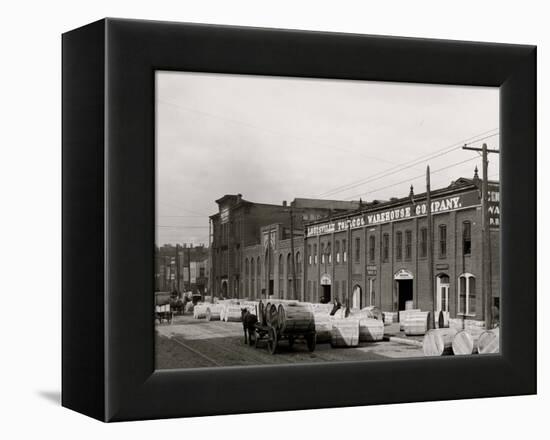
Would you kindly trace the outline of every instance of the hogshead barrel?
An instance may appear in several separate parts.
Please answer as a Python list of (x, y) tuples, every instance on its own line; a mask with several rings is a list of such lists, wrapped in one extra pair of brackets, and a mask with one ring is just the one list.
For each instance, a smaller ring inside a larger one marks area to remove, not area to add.
[(306, 303), (282, 303), (278, 305), (277, 314), (278, 329), (282, 333), (304, 333), (312, 331), (315, 329), (315, 321), (313, 312), (311, 306)]
[(225, 311), (225, 315), (224, 317), (226, 322), (240, 322), (241, 320), (241, 308), (237, 305), (228, 305)]
[(468, 355), (472, 354), (477, 353), (477, 346), (480, 334), (480, 332), (475, 333), (475, 332), (464, 330), (460, 330), (454, 337), (452, 343), (452, 350), (455, 355)]
[(278, 316), (277, 305), (271, 302), (270, 302), (266, 304), (265, 314), (267, 326), (268, 325), (272, 327), (277, 327), (278, 323)]
[(428, 331), (424, 337), (423, 346), (423, 351), (425, 356), (440, 356), (448, 354), (452, 354), (452, 341), (457, 332), (454, 328), (445, 328), (443, 329), (433, 329)]
[(378, 307), (374, 306), (369, 306), (362, 309), (356, 314), (353, 316), (357, 316), (361, 319), (367, 318), (372, 319), (376, 319), (382, 321), (383, 321), (383, 317), (382, 313)]
[(316, 335), (316, 339), (317, 343), (330, 342), (331, 338), (332, 318), (328, 314), (322, 313), (314, 313), (314, 318)]
[(428, 322), (429, 312), (424, 312), (421, 311), (417, 312), (413, 312), (407, 313), (403, 323), (403, 327), (405, 334), (409, 336), (416, 335), (423, 335), (427, 332), (428, 328)]
[(383, 312), (383, 320), (385, 325), (390, 325), (397, 321), (398, 317), (398, 313), (396, 312)]
[(327, 315), (331, 312), (334, 306), (332, 303), (323, 304), (321, 303), (311, 303), (311, 306), (315, 315), (319, 314), (323, 314), (323, 313)]
[(206, 317), (206, 313), (207, 305), (203, 304), (196, 304), (193, 311), (193, 317), (196, 319), (203, 319)]
[(364, 319), (359, 319), (359, 340), (369, 342), (381, 341), (383, 339), (384, 331), (384, 325), (383, 321), (377, 319), (369, 318)]
[(400, 324), (400, 330), (403, 331), (404, 329), (404, 323), (408, 314), (411, 313), (415, 312), (419, 312), (422, 310), (418, 309), (410, 309), (408, 310), (403, 310), (398, 312), (398, 316)]
[(220, 320), (220, 314), (222, 309), (222, 305), (209, 305), (211, 306), (207, 307), (205, 317), (207, 321), (213, 321)]
[(356, 347), (359, 343), (359, 321), (355, 319), (333, 319), (331, 331), (331, 345), (334, 347)]
[(499, 353), (499, 329), (498, 327), (493, 330), (485, 331), (480, 335), (478, 342), (478, 352), (481, 354)]
[(405, 302), (405, 310), (412, 310), (413, 308), (413, 301), (411, 300), (409, 300)]

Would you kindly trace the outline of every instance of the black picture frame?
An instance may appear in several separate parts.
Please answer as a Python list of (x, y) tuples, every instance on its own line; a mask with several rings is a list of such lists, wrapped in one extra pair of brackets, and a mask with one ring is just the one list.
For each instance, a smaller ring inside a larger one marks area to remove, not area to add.
[[(536, 47), (532, 46), (252, 28), (115, 19), (104, 19), (62, 35), (63, 103), (63, 182), (62, 405), (103, 421), (113, 421), (346, 406), (528, 394), (536, 393)], [(365, 80), (500, 87), (501, 181), (501, 292), (501, 354), (465, 357), (422, 358), (386, 361), (154, 371), (154, 323), (152, 317), (154, 223), (155, 219), (154, 71), (163, 70)]]

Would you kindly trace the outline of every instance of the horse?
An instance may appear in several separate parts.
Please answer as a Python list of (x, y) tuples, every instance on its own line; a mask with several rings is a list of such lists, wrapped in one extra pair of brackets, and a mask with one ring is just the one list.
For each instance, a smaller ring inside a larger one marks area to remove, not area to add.
[(252, 345), (255, 339), (255, 325), (258, 321), (257, 316), (253, 314), (246, 308), (241, 308), (241, 319), (243, 324), (244, 338), (244, 343), (247, 344)]

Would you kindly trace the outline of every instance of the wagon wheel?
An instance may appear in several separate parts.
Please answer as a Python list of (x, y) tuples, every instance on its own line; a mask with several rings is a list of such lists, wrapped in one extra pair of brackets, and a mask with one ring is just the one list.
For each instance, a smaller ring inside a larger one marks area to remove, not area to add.
[(316, 346), (316, 335), (315, 333), (311, 333), (306, 336), (307, 347), (310, 352), (312, 352), (315, 350)]
[(295, 340), (293, 336), (289, 336), (288, 338), (289, 348), (292, 349), (294, 345)]
[(269, 335), (267, 343), (268, 349), (269, 351), (272, 355), (276, 353), (277, 347), (277, 333), (275, 329), (273, 328), (269, 328)]

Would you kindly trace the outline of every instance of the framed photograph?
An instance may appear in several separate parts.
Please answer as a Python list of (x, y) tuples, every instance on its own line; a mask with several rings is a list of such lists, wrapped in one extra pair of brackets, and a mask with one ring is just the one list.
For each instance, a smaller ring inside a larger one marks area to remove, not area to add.
[(536, 50), (535, 46), (419, 39), (114, 19), (106, 19), (63, 34), (63, 405), (103, 421), (114, 421), (529, 394), (536, 393)]

